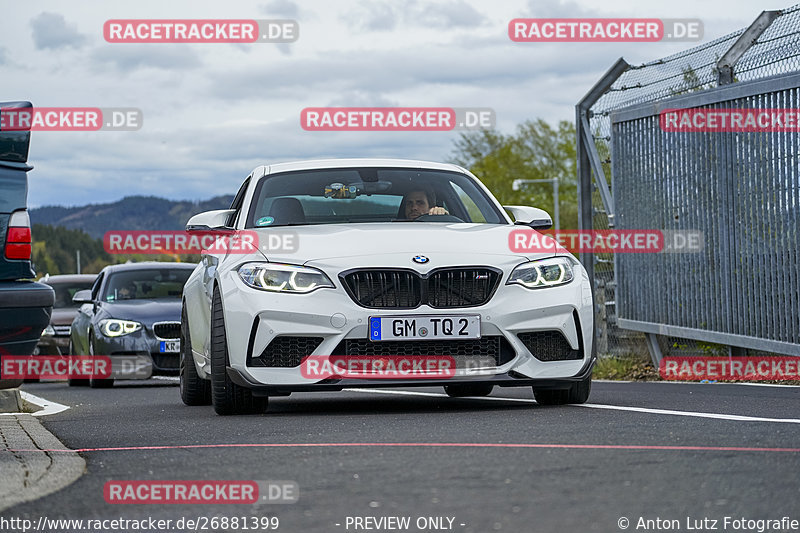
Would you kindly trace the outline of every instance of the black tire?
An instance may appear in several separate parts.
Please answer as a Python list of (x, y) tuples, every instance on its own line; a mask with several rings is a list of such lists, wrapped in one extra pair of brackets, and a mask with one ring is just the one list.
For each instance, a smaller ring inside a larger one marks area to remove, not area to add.
[[(113, 387), (114, 382), (114, 378), (108, 378), (104, 379), (100, 378), (96, 379), (92, 377), (89, 378), (88, 382), (89, 388), (109, 388)], [(90, 330), (89, 335), (89, 355), (94, 357), (95, 353), (94, 344), (91, 338), (93, 333)]]
[(190, 406), (209, 405), (211, 402), (211, 385), (210, 381), (200, 377), (197, 371), (191, 352), (191, 344), (185, 305), (185, 302), (182, 307), (181, 318), (181, 350), (179, 358), (179, 369), (180, 391), (181, 399), (185, 405)]
[(265, 412), (268, 405), (268, 397), (254, 397), (250, 390), (233, 383), (227, 375), (228, 357), (228, 351), (221, 298), (217, 287), (215, 287), (212, 300), (211, 321), (211, 390), (212, 404), (216, 413), (220, 415), (249, 414), (256, 414)]
[[(72, 378), (68, 378), (68, 386), (72, 387), (75, 386), (89, 386), (89, 380), (87, 379)], [(70, 339), (68, 351), (67, 355), (71, 356), (75, 355), (72, 340)]]
[(591, 374), (582, 380), (573, 384), (570, 388), (561, 390), (538, 390), (533, 387), (533, 391), (536, 402), (542, 405), (582, 404), (588, 400), (591, 390), (592, 375)]
[(537, 403), (541, 405), (562, 405), (567, 403), (569, 393), (569, 389), (559, 390), (538, 390), (534, 387), (533, 391), (534, 397)]
[(451, 397), (476, 397), (489, 396), (493, 390), (494, 386), (491, 384), (477, 383), (479, 384), (457, 384), (444, 386), (445, 393)]

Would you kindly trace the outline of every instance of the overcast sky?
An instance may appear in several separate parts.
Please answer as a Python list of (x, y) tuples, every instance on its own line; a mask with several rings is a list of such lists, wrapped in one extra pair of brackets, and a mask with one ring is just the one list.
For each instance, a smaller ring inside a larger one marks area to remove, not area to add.
[[(0, 70), (2, 77), (0, 100), (28, 100), (40, 107), (135, 107), (143, 110), (144, 128), (133, 132), (33, 132), (30, 160), (36, 169), (29, 174), (29, 205), (77, 205), (115, 200), (134, 193), (178, 199), (202, 199), (221, 194), (233, 194), (244, 177), (258, 164), (326, 157), (394, 157), (446, 161), (451, 154), (458, 132), (308, 132), (299, 127), (302, 108), (327, 106), (490, 107), (496, 111), (498, 129), (509, 133), (522, 121), (539, 116), (551, 122), (573, 119), (575, 104), (619, 56), (636, 65), (691, 47), (694, 43), (515, 43), (506, 35), (509, 20), (520, 17), (606, 17), (701, 18), (705, 24), (705, 42), (747, 25), (764, 9), (780, 9), (792, 3), (775, 4), (770, 0), (621, 0), (560, 2), (547, 0), (379, 0), (155, 1), (0, 1)], [(103, 40), (103, 23), (109, 19), (158, 19), (294, 18), (300, 25), (300, 38), (292, 44), (110, 44)]]

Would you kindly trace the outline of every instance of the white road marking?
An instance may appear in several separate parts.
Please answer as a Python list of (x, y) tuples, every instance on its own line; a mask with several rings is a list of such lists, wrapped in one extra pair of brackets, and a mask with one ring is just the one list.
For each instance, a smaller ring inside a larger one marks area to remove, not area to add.
[(179, 382), (179, 377), (177, 376), (151, 376), (151, 378), (149, 379), (160, 380), (175, 382)]
[(42, 408), (42, 409), (33, 413), (0, 413), (0, 416), (10, 416), (24, 414), (30, 414), (37, 417), (59, 413), (71, 408), (68, 406), (50, 401), (45, 399), (23, 391), (19, 391), (23, 400), (38, 406)]
[[(739, 415), (660, 409), (599, 404), (573, 404), (570, 406), (598, 409), (638, 412), (652, 414), (718, 419), (722, 420), (800, 424), (800, 419), (789, 419), (758, 417)], [(449, 397), (443, 393), (436, 393), (382, 389), (343, 389), (350, 392), (363, 392), (412, 396)], [(487, 397), (470, 397), (474, 399), (485, 401), (503, 401), (529, 403), (537, 403), (532, 399), (496, 397), (489, 396)]]
[(695, 417), (737, 421), (747, 421), (764, 422), (783, 423), (800, 424), (800, 419), (785, 419), (777, 418), (757, 417), (740, 415), (713, 413), (682, 411), (635, 407), (619, 406), (599, 404), (577, 404), (576, 406), (589, 408), (628, 411), (679, 416)]
[(788, 387), (790, 388), (799, 386), (795, 385), (780, 384), (762, 383), (751, 383), (717, 383), (715, 384), (730, 385), (745, 385), (749, 386), (772, 387)]

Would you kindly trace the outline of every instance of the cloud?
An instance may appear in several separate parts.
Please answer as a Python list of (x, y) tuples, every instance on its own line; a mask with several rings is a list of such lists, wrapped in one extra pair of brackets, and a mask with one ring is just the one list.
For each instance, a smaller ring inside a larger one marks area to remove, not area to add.
[(351, 10), (346, 14), (340, 15), (340, 20), (347, 24), (353, 24), (358, 28), (367, 31), (386, 31), (394, 29), (397, 24), (399, 16), (394, 6), (388, 3), (374, 2), (367, 2), (362, 0), (359, 4), (358, 8)]
[[(331, 51), (323, 57), (300, 58), (275, 63), (269, 70), (254, 71), (250, 68), (239, 67), (215, 72), (208, 77), (210, 92), (214, 98), (263, 99), (265, 87), (270, 87), (270, 96), (297, 100), (297, 94), (303, 94), (306, 102), (318, 100), (317, 106), (329, 100), (332, 95), (355, 94), (355, 92), (392, 95), (409, 91), (415, 94), (415, 102), (404, 101), (403, 105), (433, 104), (437, 95), (467, 88), (477, 89), (516, 86), (529, 81), (554, 77), (582, 70), (591, 72), (597, 69), (597, 65), (612, 62), (605, 59), (607, 51), (597, 47), (588, 53), (584, 48), (560, 49), (555, 45), (546, 45), (539, 47), (510, 46), (501, 37), (494, 43), (471, 49), (469, 67), (454, 59), (451, 49), (446, 46), (409, 47), (402, 50), (377, 50), (360, 53), (357, 62), (346, 51)], [(319, 101), (319, 94), (324, 95), (325, 101)], [(441, 102), (448, 105), (457, 105), (450, 102)]]
[(572, 1), (568, 0), (566, 2), (547, 0), (528, 0), (528, 10), (532, 18), (585, 18), (596, 17), (599, 15), (598, 11), (591, 9), (586, 9), (582, 6)]
[(35, 47), (40, 50), (47, 49), (58, 49), (66, 47), (80, 48), (86, 42), (86, 37), (78, 32), (75, 24), (68, 25), (63, 15), (56, 13), (44, 12), (31, 19), (30, 24)]
[(357, 7), (340, 16), (340, 20), (348, 24), (355, 24), (358, 28), (367, 31), (387, 31), (392, 30), (400, 23), (408, 26), (448, 28), (469, 27), (477, 27), (486, 23), (486, 18), (464, 0), (449, 0), (445, 2), (420, 2), (416, 0), (410, 0), (402, 5), (403, 9), (398, 9), (397, 3), (371, 1), (367, 2), (362, 0)]
[(483, 24), (487, 19), (464, 0), (452, 0), (445, 3), (437, 3), (423, 4), (417, 10), (418, 15), (411, 15), (419, 19), (420, 25), (432, 26), (436, 26), (444, 28), (463, 27), (476, 27)]
[(380, 94), (359, 90), (355, 90), (337, 95), (334, 99), (328, 102), (326, 106), (335, 107), (390, 107), (399, 106), (398, 102), (387, 99)]
[(109, 45), (96, 49), (91, 56), (91, 60), (98, 71), (105, 71), (109, 65), (121, 71), (128, 73), (141, 68), (151, 68), (167, 70), (184, 70), (196, 68), (202, 65), (200, 58), (194, 50), (179, 44), (177, 45), (159, 45), (158, 52), (154, 54), (154, 47), (147, 45)]
[(290, 0), (273, 0), (261, 6), (260, 7), (260, 11), (270, 16), (287, 18), (292, 19), (296, 19), (299, 14), (299, 9), (297, 5)]
[(9, 63), (7, 56), (7, 52), (6, 48), (2, 47), (0, 47), (0, 65), (5, 65)]

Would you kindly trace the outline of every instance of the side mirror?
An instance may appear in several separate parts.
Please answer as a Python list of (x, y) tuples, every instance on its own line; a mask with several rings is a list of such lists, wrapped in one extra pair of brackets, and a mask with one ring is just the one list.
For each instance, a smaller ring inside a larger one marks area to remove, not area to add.
[(93, 302), (91, 293), (91, 289), (85, 289), (75, 293), (72, 298), (72, 302), (79, 304), (91, 303)]
[(527, 206), (503, 206), (506, 210), (510, 211), (515, 221), (515, 225), (525, 225), (537, 230), (541, 230), (550, 229), (553, 225), (552, 217), (545, 211), (538, 208)]
[(228, 209), (226, 210), (217, 210), (200, 213), (191, 217), (186, 224), (186, 231), (193, 231), (219, 229), (230, 229), (227, 222), (235, 211), (234, 209)]

